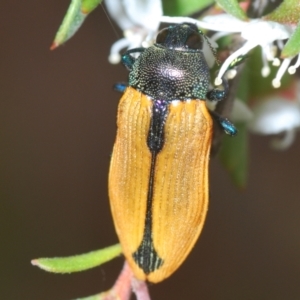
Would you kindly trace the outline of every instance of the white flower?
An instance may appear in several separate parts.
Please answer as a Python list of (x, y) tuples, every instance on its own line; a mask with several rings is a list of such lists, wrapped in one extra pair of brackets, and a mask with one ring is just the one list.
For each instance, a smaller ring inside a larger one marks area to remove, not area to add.
[[(272, 83), (275, 88), (280, 87), (282, 77), (287, 70), (290, 74), (294, 74), (296, 69), (300, 66), (300, 54), (294, 66), (289, 66), (293, 57), (287, 58), (281, 62), (276, 56), (278, 48), (281, 51), (284, 45), (283, 41), (289, 38), (294, 31), (295, 27), (291, 25), (283, 25), (276, 22), (257, 19), (251, 19), (248, 21), (242, 21), (226, 13), (212, 16), (206, 16), (200, 21), (192, 18), (184, 17), (170, 17), (162, 15), (162, 7), (161, 0), (105, 0), (107, 8), (112, 18), (116, 21), (123, 31), (124, 37), (113, 44), (109, 58), (110, 63), (117, 63), (121, 60), (120, 51), (125, 48), (148, 47), (152, 44), (160, 24), (160, 22), (169, 23), (180, 23), (187, 22), (194, 23), (200, 28), (216, 31), (210, 40), (214, 47), (216, 40), (223, 36), (235, 33), (240, 33), (241, 37), (246, 41), (242, 47), (230, 55), (225, 61), (220, 69), (215, 81), (215, 85), (220, 85), (222, 82), (222, 78), (230, 65), (237, 57), (246, 55), (250, 51), (257, 46), (262, 47), (262, 55), (263, 67), (260, 74), (266, 78), (270, 73), (269, 61), (276, 66), (280, 66)], [(210, 56), (208, 60), (210, 67), (213, 60)], [(210, 52), (204, 49), (206, 55)]]
[(299, 130), (300, 126), (300, 83), (299, 81), (289, 88), (289, 93), (284, 91), (260, 100), (252, 105), (251, 109), (245, 104), (238, 99), (235, 99), (233, 109), (231, 115), (231, 120), (234, 122), (238, 122), (247, 123), (247, 126), (250, 131), (256, 134), (265, 135), (276, 135), (281, 134), (282, 138), (273, 139), (271, 144), (274, 149), (283, 150), (289, 147), (293, 142), (295, 138), (297, 130)]
[[(282, 49), (284, 45), (283, 40), (288, 39), (294, 31), (294, 27), (289, 25), (283, 25), (276, 22), (254, 19), (247, 21), (242, 21), (228, 14), (219, 14), (221, 15), (207, 16), (200, 21), (189, 18), (181, 17), (162, 17), (162, 21), (172, 23), (191, 22), (195, 23), (198, 27), (218, 32), (211, 39), (216, 40), (222, 36), (228, 35), (232, 33), (240, 33), (242, 37), (246, 40), (245, 44), (239, 49), (230, 55), (223, 64), (215, 80), (215, 85), (220, 85), (222, 82), (222, 78), (230, 65), (237, 57), (245, 55), (256, 46), (260, 46), (262, 49), (262, 57), (263, 63), (262, 76), (267, 77), (271, 71), (267, 61), (269, 61), (278, 66), (280, 65), (280, 61), (276, 56), (277, 48)], [(280, 87), (282, 77), (287, 70), (287, 68), (290, 74), (294, 74), (296, 69), (300, 64), (300, 56), (294, 66), (289, 67), (291, 61), (293, 57), (284, 59), (275, 77), (272, 82), (273, 86), (277, 88)], [(277, 47), (273, 44), (275, 42), (279, 43)]]
[(258, 105), (253, 109), (254, 117), (249, 124), (249, 130), (255, 133), (270, 135), (268, 134), (278, 134), (283, 133), (284, 135), (282, 139), (273, 140), (272, 146), (277, 149), (281, 150), (285, 149), (291, 145), (295, 137), (296, 129), (300, 127), (300, 107), (299, 103), (294, 103), (285, 99), (281, 97), (272, 97), (274, 98), (269, 98)]
[(114, 64), (119, 63), (121, 58), (120, 51), (125, 48), (127, 49), (141, 47), (148, 47), (153, 41), (156, 35), (160, 23), (160, 19), (162, 15), (162, 5), (161, 0), (105, 0), (106, 7), (110, 15), (120, 27), (123, 31), (124, 37), (116, 42), (112, 45), (109, 57), (109, 61)]

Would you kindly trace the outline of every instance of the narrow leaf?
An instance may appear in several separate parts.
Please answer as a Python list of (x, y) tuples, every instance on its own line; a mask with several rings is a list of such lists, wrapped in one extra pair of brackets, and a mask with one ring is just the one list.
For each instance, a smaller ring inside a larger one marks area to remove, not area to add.
[(282, 51), (281, 55), (283, 58), (287, 57), (291, 57), (296, 55), (299, 54), (300, 50), (300, 22), (299, 22), (294, 32), (288, 41), (285, 45)]
[[(247, 182), (248, 164), (248, 135), (247, 131), (246, 124), (235, 124), (238, 130), (238, 134), (234, 137), (225, 136), (222, 145), (220, 153), (220, 159), (222, 163), (229, 173), (231, 178), (236, 186), (240, 188), (244, 188)], [(248, 69), (246, 64), (243, 70), (238, 89), (237, 93), (237, 97), (243, 102), (247, 102), (249, 95), (249, 74)]]
[(77, 31), (80, 27), (84, 21), (87, 15), (100, 4), (102, 0), (72, 0), (66, 14), (60, 27), (50, 48), (52, 50), (56, 48), (61, 45), (73, 36)]
[(262, 77), (261, 73), (263, 66), (261, 55), (261, 47), (256, 47), (251, 53), (247, 59), (246, 63), (247, 65), (248, 79), (249, 99), (260, 99), (271, 94), (287, 88), (292, 82), (292, 76), (286, 72), (281, 80), (281, 85), (279, 89), (274, 90), (274, 88), (272, 85), (272, 81), (275, 77), (278, 71), (278, 66), (273, 66), (270, 62), (269, 64), (270, 70), (270, 74), (266, 77)]
[(118, 300), (122, 299), (123, 300), (123, 298), (120, 298), (119, 295), (116, 294), (112, 291), (114, 290), (110, 290), (106, 292), (104, 292), (90, 296), (81, 298), (77, 298), (74, 300)]
[(195, 0), (188, 0), (190, 1), (184, 0), (163, 0), (163, 10), (165, 15), (172, 16), (182, 16), (189, 15), (198, 11), (206, 7), (214, 2), (213, 0), (201, 0), (203, 1)]
[(81, 9), (83, 13), (87, 14), (93, 11), (102, 1), (103, 0), (82, 0), (82, 4)]
[(67, 257), (49, 258), (41, 258), (32, 260), (32, 264), (46, 271), (56, 273), (70, 273), (82, 271), (95, 267), (107, 262), (120, 255), (122, 251), (120, 244), (118, 244), (102, 249), (94, 251), (84, 254)]
[(223, 142), (222, 147), (220, 153), (220, 158), (223, 164), (229, 173), (232, 180), (235, 185), (240, 188), (244, 188), (247, 182), (248, 164), (248, 138), (247, 133), (246, 124), (235, 124), (238, 130), (237, 136), (233, 137), (225, 136)]
[(216, 0), (217, 3), (221, 6), (223, 10), (239, 19), (243, 20), (247, 20), (247, 17), (245, 13), (241, 8), (237, 0)]
[(86, 15), (81, 12), (81, 0), (72, 0), (66, 14), (60, 27), (50, 48), (52, 50), (56, 48), (72, 37), (84, 21)]
[(299, 0), (284, 0), (276, 9), (269, 14), (264, 17), (264, 19), (272, 21), (275, 21), (279, 23), (286, 24), (294, 24), (294, 25), (298, 23), (300, 19), (300, 4)]
[(108, 294), (105, 292), (102, 293), (98, 294), (95, 295), (82, 298), (78, 298), (74, 300), (101, 300), (105, 299), (104, 297)]

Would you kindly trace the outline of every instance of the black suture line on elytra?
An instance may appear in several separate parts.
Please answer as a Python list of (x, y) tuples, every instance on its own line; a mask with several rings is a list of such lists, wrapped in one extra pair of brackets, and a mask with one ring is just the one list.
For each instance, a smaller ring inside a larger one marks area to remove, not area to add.
[(163, 100), (155, 100), (153, 103), (152, 116), (149, 130), (147, 139), (147, 143), (148, 147), (151, 152), (151, 164), (149, 177), (145, 223), (143, 238), (141, 243), (137, 250), (133, 253), (133, 257), (138, 266), (143, 270), (146, 275), (162, 266), (163, 262), (163, 259), (159, 257), (154, 247), (152, 233), (152, 208), (154, 181), (155, 170), (157, 154), (162, 150), (164, 143), (164, 126), (168, 111), (168, 102)]
[(158, 154), (158, 152), (162, 150), (164, 143), (164, 126), (168, 111), (168, 102), (163, 100), (156, 100), (153, 102), (152, 115), (149, 131), (148, 133), (147, 142), (148, 147), (152, 154), (153, 153)]

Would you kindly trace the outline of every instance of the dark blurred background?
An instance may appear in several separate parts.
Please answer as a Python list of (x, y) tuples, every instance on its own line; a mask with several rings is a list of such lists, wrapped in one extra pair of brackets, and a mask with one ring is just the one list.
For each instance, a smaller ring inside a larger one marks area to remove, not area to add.
[[(116, 111), (120, 95), (112, 91), (113, 83), (127, 80), (127, 72), (124, 67), (110, 65), (107, 60), (110, 47), (117, 38), (101, 6), (90, 16), (74, 38), (57, 50), (50, 52), (49, 47), (69, 4), (70, 0), (50, 1), (29, 0), (25, 1), (6, 1), (1, 4), (0, 78), (0, 188), (1, 236), (0, 247), (1, 261), (0, 299), (53, 300), (66, 300), (89, 295), (108, 289), (112, 285), (124, 262), (121, 258), (93, 270), (70, 275), (60, 275), (50, 274), (30, 265), (30, 260), (38, 257), (68, 256), (101, 248), (117, 242), (110, 213), (107, 192), (107, 177), (110, 157), (116, 130)], [(300, 203), (299, 198), (300, 136), (292, 147), (284, 152), (274, 152), (269, 147), (269, 138), (250, 136), (250, 165), (248, 186), (243, 192), (236, 189), (216, 158), (211, 161), (211, 198), (208, 218), (200, 240), (182, 267), (169, 280), (149, 287), (153, 300), (166, 299), (245, 300), (273, 299), (300, 299)]]

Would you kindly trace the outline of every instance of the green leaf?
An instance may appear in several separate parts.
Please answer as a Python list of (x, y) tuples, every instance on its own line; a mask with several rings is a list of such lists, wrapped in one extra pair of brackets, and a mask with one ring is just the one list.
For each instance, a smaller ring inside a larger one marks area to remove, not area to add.
[(109, 299), (112, 300), (116, 300), (123, 299), (123, 296), (121, 299), (120, 295), (118, 295), (114, 289), (111, 289), (105, 292), (101, 292), (101, 293), (90, 296), (85, 297), (81, 298), (77, 298), (74, 300), (105, 300)]
[(83, 13), (87, 14), (93, 11), (102, 1), (103, 0), (82, 0), (82, 4), (81, 8)]
[(291, 57), (296, 55), (299, 54), (300, 50), (300, 22), (299, 22), (294, 32), (288, 41), (285, 45), (281, 53), (281, 57), (285, 58), (286, 57)]
[(97, 294), (95, 295), (82, 298), (78, 298), (74, 300), (100, 300), (105, 299), (104, 297), (108, 294), (105, 292), (103, 293)]
[(52, 50), (56, 48), (62, 44), (74, 35), (83, 22), (86, 16), (86, 15), (81, 12), (81, 0), (72, 0), (70, 5), (65, 16), (61, 25), (50, 48)]
[(49, 258), (41, 258), (32, 260), (32, 264), (46, 271), (56, 273), (70, 273), (82, 271), (95, 267), (107, 262), (120, 255), (122, 251), (120, 244), (118, 244), (102, 249), (94, 251), (84, 254), (67, 257)]
[(102, 0), (72, 0), (66, 14), (60, 27), (50, 48), (52, 50), (56, 48), (61, 45), (73, 36), (77, 31), (80, 27), (84, 21), (86, 17), (92, 10), (96, 8), (97, 5), (101, 3)]
[(292, 79), (293, 77), (286, 72), (281, 80), (281, 85), (279, 89), (275, 89), (272, 85), (272, 81), (275, 77), (278, 70), (278, 66), (272, 66), (269, 61), (270, 70), (270, 74), (266, 77), (262, 77), (261, 72), (263, 65), (261, 57), (261, 47), (256, 47), (251, 53), (246, 61), (247, 69), (248, 70), (249, 96), (250, 99), (256, 98), (257, 99), (285, 89), (292, 83)]
[(294, 25), (298, 23), (300, 19), (300, 5), (299, 0), (284, 0), (274, 11), (264, 17), (264, 19), (284, 24), (294, 24)]
[[(235, 185), (240, 188), (244, 188), (246, 186), (248, 169), (248, 135), (247, 131), (246, 124), (235, 124), (238, 130), (238, 133), (235, 137), (225, 136), (222, 145), (220, 153), (220, 158), (222, 163), (228, 171)], [(249, 74), (247, 68), (245, 67), (242, 74), (237, 92), (237, 96), (241, 101), (246, 102), (248, 101), (249, 93)]]
[(198, 11), (210, 5), (215, 2), (212, 0), (163, 0), (163, 7), (164, 15), (173, 16), (182, 16), (189, 15)]
[(248, 164), (248, 138), (246, 124), (235, 124), (238, 130), (238, 133), (236, 137), (225, 136), (223, 140), (221, 149), (220, 154), (220, 158), (222, 163), (229, 173), (232, 180), (236, 186), (240, 188), (244, 188), (247, 182)]
[(243, 20), (247, 20), (248, 19), (245, 13), (241, 8), (237, 0), (216, 0), (216, 2), (220, 5), (223, 10), (239, 19)]

